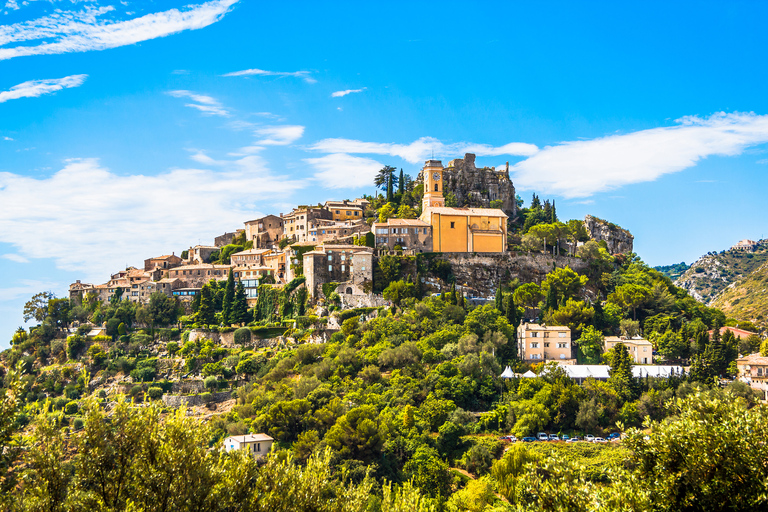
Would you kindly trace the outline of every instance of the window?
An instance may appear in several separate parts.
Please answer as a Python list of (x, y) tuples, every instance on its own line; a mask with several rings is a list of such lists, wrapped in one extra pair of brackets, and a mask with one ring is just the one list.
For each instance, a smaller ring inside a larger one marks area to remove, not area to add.
[(345, 271), (345, 266), (343, 263), (341, 266), (341, 270), (342, 272)]
[(257, 443), (256, 447), (256, 451), (260, 452), (261, 451), (260, 447), (260, 443)]
[(548, 338), (550, 333), (548, 332), (544, 332), (544, 337), (547, 338)]
[(332, 259), (332, 255), (328, 255), (328, 260), (329, 262), (332, 261), (333, 257)]
[(438, 185), (437, 182), (434, 186), (434, 191), (436, 192), (440, 191), (438, 189)]
[(763, 369), (760, 367), (758, 367), (757, 370), (757, 376), (763, 376)]
[(455, 222), (450, 222), (450, 227), (451, 229), (455, 228)]
[(530, 336), (531, 337), (538, 337), (539, 332), (532, 332)]
[(550, 346), (549, 342), (545, 342), (544, 345), (545, 348), (549, 348)]
[(331, 272), (332, 272), (332, 265), (329, 265), (328, 267), (328, 271)]
[(531, 348), (539, 348), (539, 346), (538, 342), (531, 342), (530, 347)]
[(563, 332), (559, 332), (558, 335), (558, 337), (563, 338), (565, 338), (567, 333)]
[(562, 349), (567, 348), (567, 343), (558, 343), (558, 348)]

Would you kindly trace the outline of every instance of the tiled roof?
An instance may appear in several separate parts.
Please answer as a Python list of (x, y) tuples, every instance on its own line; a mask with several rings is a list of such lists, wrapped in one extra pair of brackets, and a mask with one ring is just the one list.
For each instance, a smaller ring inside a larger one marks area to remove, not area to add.
[(265, 249), (253, 248), (251, 249), (250, 249), (231, 254), (231, 256), (229, 257), (237, 256), (254, 255), (263, 254), (271, 251), (271, 249)]
[(374, 227), (378, 226), (382, 227), (391, 226), (410, 226), (429, 227), (430, 224), (419, 219), (409, 219), (389, 218), (386, 223), (374, 223), (373, 225)]
[(507, 218), (507, 215), (501, 210), (493, 208), (465, 208), (443, 207), (432, 207), (428, 208), (429, 213), (434, 213), (451, 216), (465, 216), (470, 215), (477, 216), (500, 217)]
[[(726, 327), (721, 327), (720, 331), (721, 337), (728, 330), (732, 332), (735, 337), (741, 337), (743, 340), (750, 336), (757, 333), (752, 332), (741, 329), (735, 327), (725, 326)], [(713, 330), (709, 331), (710, 338), (712, 336)]]
[(744, 365), (768, 365), (768, 357), (761, 356), (760, 353), (755, 353), (739, 359), (738, 358), (737, 363)]

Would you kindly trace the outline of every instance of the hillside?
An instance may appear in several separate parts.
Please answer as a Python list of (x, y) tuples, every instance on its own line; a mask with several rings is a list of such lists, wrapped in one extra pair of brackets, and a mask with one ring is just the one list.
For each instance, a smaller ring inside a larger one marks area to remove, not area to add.
[(768, 263), (764, 263), (759, 267), (729, 286), (711, 302), (712, 306), (722, 310), (729, 316), (741, 320), (749, 320), (763, 329), (768, 328)]
[(654, 267), (654, 269), (660, 272), (668, 277), (674, 281), (680, 278), (691, 266), (686, 264), (685, 262), (682, 262), (678, 264), (659, 266)]
[(697, 260), (675, 281), (676, 285), (687, 290), (693, 297), (709, 305), (713, 304), (718, 295), (740, 279), (745, 279), (768, 261), (768, 244), (763, 243), (753, 251), (747, 251), (730, 249), (719, 253), (708, 253)]

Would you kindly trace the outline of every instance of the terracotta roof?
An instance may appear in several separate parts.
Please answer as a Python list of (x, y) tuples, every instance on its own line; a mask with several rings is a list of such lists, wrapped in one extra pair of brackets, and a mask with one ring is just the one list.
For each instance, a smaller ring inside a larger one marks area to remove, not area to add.
[(168, 271), (172, 271), (197, 270), (215, 270), (228, 269), (232, 267), (232, 265), (225, 265), (203, 264), (196, 265), (187, 265), (176, 267)]
[(761, 356), (760, 353), (755, 353), (739, 359), (738, 358), (737, 363), (753, 365), (768, 365), (768, 357)]
[[(726, 326), (725, 327), (721, 327), (720, 331), (721, 337), (726, 331), (730, 330), (735, 337), (741, 337), (743, 340), (750, 336), (758, 333), (748, 331), (734, 327)], [(713, 330), (709, 330), (708, 332), (711, 338)]]
[(604, 338), (604, 342), (618, 342), (630, 344), (641, 345), (647, 345), (652, 346), (652, 343), (645, 339), (637, 337), (635, 338), (629, 338), (613, 336), (608, 336)]
[(525, 324), (521, 324), (521, 327), (534, 330), (543, 330), (558, 331), (571, 330), (566, 326), (546, 326), (538, 324), (532, 323), (527, 323)]
[(427, 209), (430, 213), (434, 213), (451, 216), (461, 216), (472, 215), (477, 216), (500, 217), (507, 218), (507, 215), (502, 210), (491, 208), (465, 208), (443, 207), (431, 207)]
[(271, 249), (265, 249), (253, 248), (251, 249), (250, 249), (231, 254), (230, 258), (231, 257), (235, 256), (250, 255), (263, 254), (271, 251)]

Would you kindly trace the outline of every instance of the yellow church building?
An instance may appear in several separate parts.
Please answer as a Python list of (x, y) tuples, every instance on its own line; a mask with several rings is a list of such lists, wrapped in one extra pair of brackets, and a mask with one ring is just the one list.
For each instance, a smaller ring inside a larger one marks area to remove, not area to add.
[(423, 172), (424, 193), (420, 220), (432, 225), (433, 252), (505, 252), (507, 247), (507, 216), (501, 209), (483, 208), (468, 208), (446, 207), (443, 192), (443, 166), (440, 160), (427, 160)]

